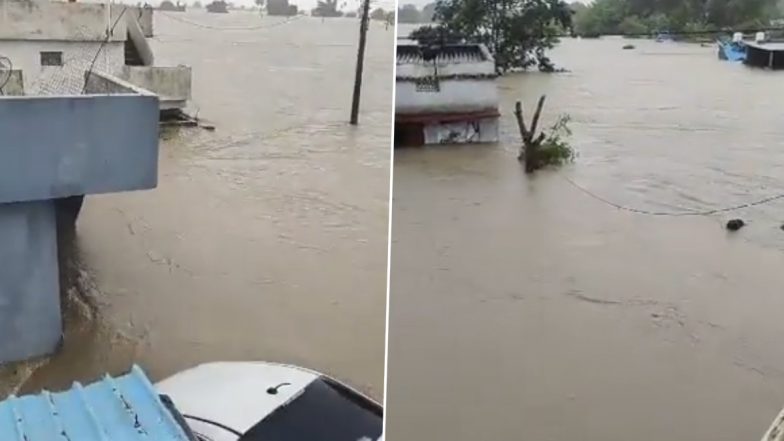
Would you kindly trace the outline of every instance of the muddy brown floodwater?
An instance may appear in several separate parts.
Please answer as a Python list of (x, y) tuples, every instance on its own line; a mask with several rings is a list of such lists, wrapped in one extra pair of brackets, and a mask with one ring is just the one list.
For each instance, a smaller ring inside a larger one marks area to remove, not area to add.
[[(357, 20), (299, 18), (285, 24), (283, 18), (259, 17), (251, 13), (210, 14), (198, 11), (181, 14), (156, 12), (155, 37), (151, 41), (157, 64), (193, 66), (193, 112), (217, 126), (215, 133), (190, 128), (162, 133), (158, 189), (149, 191), (88, 197), (79, 222), (75, 248), (68, 257), (71, 271), (65, 290), (95, 305), (95, 314), (81, 302), (67, 301), (67, 328), (63, 350), (52, 359), (6, 368), (5, 388), (28, 377), (21, 390), (64, 387), (74, 380), (92, 379), (106, 371), (121, 372), (137, 361), (155, 380), (202, 362), (218, 360), (262, 360), (292, 363), (330, 373), (380, 399), (383, 393), (385, 306), (393, 51), (393, 29), (373, 21), (370, 28), (359, 127), (348, 126), (358, 33)], [(271, 25), (266, 29), (222, 32), (182, 21), (223, 28)]]
[[(571, 73), (509, 75), (500, 80), (503, 141), (497, 145), (396, 150), (395, 154), (387, 416), (389, 440), (526, 440), (553, 441), (758, 440), (784, 404), (784, 353), (782, 349), (784, 298), (784, 201), (712, 217), (650, 217), (620, 211), (587, 196), (564, 178), (616, 203), (654, 211), (708, 210), (784, 193), (784, 75), (718, 61), (715, 47), (635, 41), (636, 51), (622, 51), (623, 40), (564, 41), (551, 56)], [(544, 117), (551, 123), (559, 112), (572, 115), (573, 144), (580, 153), (574, 165), (526, 177), (516, 159), (518, 136), (512, 113), (515, 99), (524, 99), (530, 109), (541, 93), (549, 94)], [(735, 235), (724, 232), (723, 223), (735, 216), (744, 218), (749, 225)]]

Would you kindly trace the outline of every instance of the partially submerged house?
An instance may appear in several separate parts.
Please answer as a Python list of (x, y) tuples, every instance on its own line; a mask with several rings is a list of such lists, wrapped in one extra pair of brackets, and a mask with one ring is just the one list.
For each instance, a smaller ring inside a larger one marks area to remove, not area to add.
[(412, 145), (497, 142), (499, 113), (494, 59), (485, 46), (480, 44), (454, 44), (434, 46), (425, 46), (414, 43), (397, 45), (396, 99), (395, 104), (395, 145)]
[(152, 36), (152, 10), (111, 3), (83, 3), (40, 0), (0, 0), (0, 56), (10, 61), (13, 70), (21, 72), (25, 94), (37, 95), (80, 94), (84, 89), (84, 71), (99, 71), (116, 76), (159, 95), (161, 110), (184, 108), (191, 94), (191, 70), (188, 66), (166, 67), (155, 66), (153, 53), (145, 38)]

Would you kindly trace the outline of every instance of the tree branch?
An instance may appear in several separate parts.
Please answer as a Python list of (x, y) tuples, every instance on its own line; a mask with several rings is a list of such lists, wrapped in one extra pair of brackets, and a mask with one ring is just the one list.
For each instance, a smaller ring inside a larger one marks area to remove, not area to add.
[(532, 122), (531, 127), (530, 134), (531, 132), (531, 137), (535, 136), (535, 135), (540, 117), (546, 97), (546, 95), (542, 95), (539, 100), (537, 106)]
[(521, 101), (517, 101), (515, 105), (515, 114), (521, 136), (524, 141), (528, 138), (528, 134), (525, 123), (523, 113)]

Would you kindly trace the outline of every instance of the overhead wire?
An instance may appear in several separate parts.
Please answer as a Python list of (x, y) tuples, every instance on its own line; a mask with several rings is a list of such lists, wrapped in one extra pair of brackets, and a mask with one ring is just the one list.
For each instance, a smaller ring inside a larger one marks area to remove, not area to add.
[(91, 76), (98, 58), (106, 45), (113, 35), (114, 30), (128, 9), (125, 5), (117, 18), (112, 25), (110, 29), (107, 30), (107, 35), (101, 43), (99, 47), (94, 56), (89, 68), (86, 72), (84, 82), (82, 89), (82, 94), (84, 94), (86, 90), (88, 82)]
[(173, 20), (201, 28), (218, 31), (244, 31), (266, 29), (273, 28), (284, 25), (302, 18), (304, 16), (298, 15), (282, 21), (270, 24), (265, 23), (258, 25), (239, 27), (223, 27), (205, 24), (186, 19), (160, 11), (157, 11), (162, 15)]
[(567, 177), (561, 176), (566, 182), (590, 197), (605, 204), (620, 210), (638, 214), (653, 216), (679, 217), (694, 216), (706, 216), (730, 212), (762, 205), (770, 203), (784, 198), (784, 194), (778, 194), (753, 201), (736, 205), (721, 208), (698, 211), (694, 210), (686, 211), (655, 211), (635, 208), (619, 204), (599, 195), (584, 187)]

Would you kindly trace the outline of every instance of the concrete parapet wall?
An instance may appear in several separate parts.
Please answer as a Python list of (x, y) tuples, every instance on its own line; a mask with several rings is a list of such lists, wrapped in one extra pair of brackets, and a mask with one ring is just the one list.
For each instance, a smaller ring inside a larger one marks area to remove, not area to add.
[(123, 79), (137, 86), (150, 91), (156, 94), (160, 97), (162, 109), (169, 108), (183, 108), (191, 96), (191, 68), (187, 66), (167, 67), (143, 66), (124, 66), (121, 75)]
[(93, 95), (58, 97), (0, 97), (0, 133), (4, 134), (0, 149), (0, 203), (41, 200), (79, 195), (155, 188), (157, 181), (158, 157), (158, 100), (155, 95)]
[(128, 94), (151, 95), (152, 92), (145, 90), (118, 77), (97, 71), (85, 72), (85, 94)]
[(0, 4), (0, 40), (97, 41), (104, 41), (108, 30), (117, 22), (109, 41), (124, 41), (126, 37), (126, 21), (117, 20), (125, 7), (121, 5), (109, 5), (102, 3), (73, 3), (39, 0), (2, 0)]
[(149, 38), (154, 37), (153, 26), (153, 13), (154, 9), (151, 7), (135, 7), (130, 11), (125, 13), (133, 12), (132, 16), (138, 23), (143, 32), (144, 37)]
[(144, 66), (150, 66), (154, 65), (154, 56), (151, 48), (146, 39), (145, 32), (140, 22), (136, 20), (133, 16), (128, 16), (126, 21), (128, 34), (129, 43), (133, 44)]

